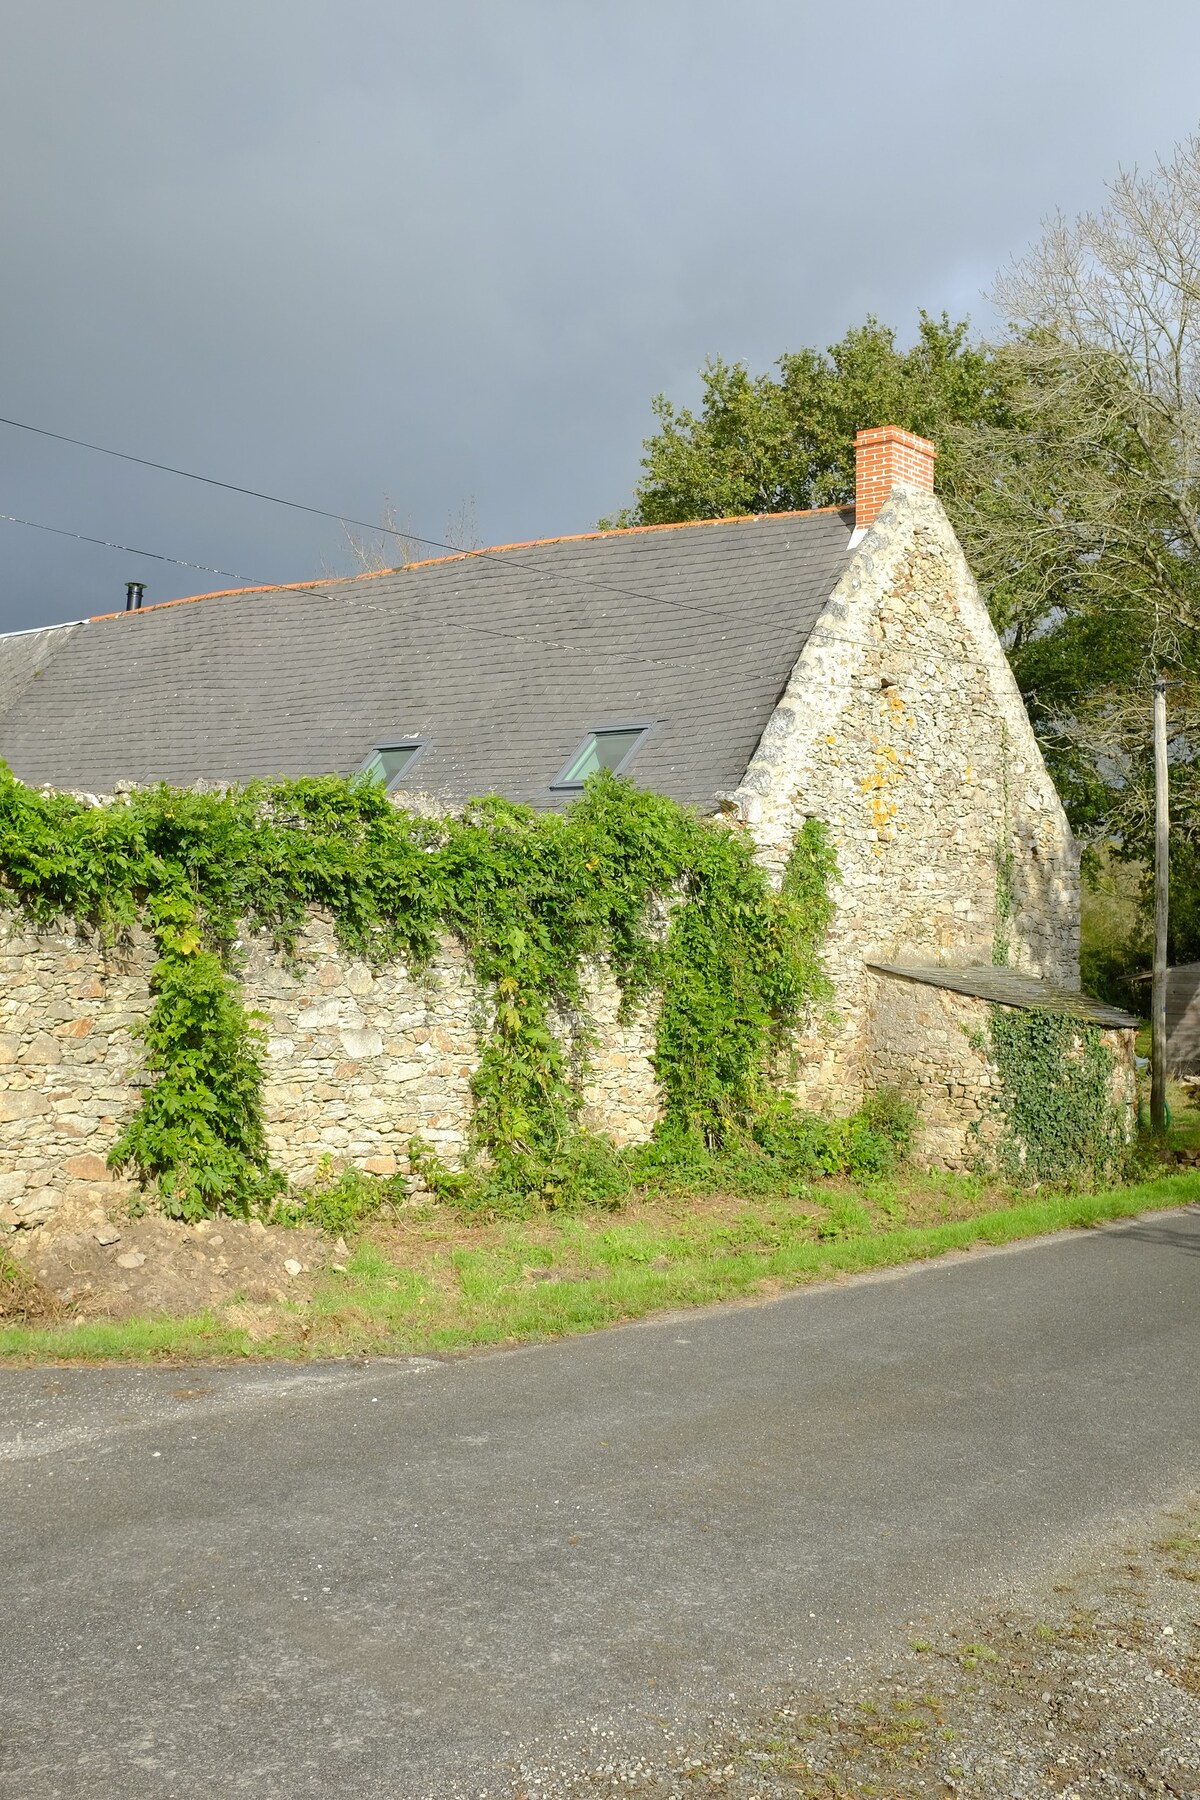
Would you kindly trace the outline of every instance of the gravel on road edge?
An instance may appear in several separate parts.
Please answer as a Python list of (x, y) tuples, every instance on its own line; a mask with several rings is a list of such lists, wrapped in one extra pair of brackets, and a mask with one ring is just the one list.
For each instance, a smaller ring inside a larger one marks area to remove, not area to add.
[(583, 1725), (572, 1748), (545, 1758), (529, 1745), (504, 1788), (484, 1790), (494, 1800), (555, 1800), (560, 1797), (656, 1796), (658, 1800), (717, 1794), (731, 1800), (933, 1800), (1145, 1800), (1158, 1795), (1200, 1800), (1200, 1498), (1199, 1494), (1107, 1545), (1065, 1560), (1053, 1584), (937, 1630), (918, 1619), (910, 1621), (907, 1645), (871, 1662), (847, 1662), (760, 1712), (712, 1718), (707, 1732), (682, 1739), (663, 1721), (663, 1747), (658, 1756), (606, 1756), (604, 1727)]

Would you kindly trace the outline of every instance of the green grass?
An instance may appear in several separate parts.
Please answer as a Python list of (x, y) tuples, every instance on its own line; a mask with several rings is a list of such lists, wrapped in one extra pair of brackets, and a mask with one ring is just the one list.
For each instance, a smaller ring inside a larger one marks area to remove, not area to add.
[(810, 1199), (725, 1202), (723, 1208), (645, 1206), (626, 1215), (555, 1217), (475, 1228), (432, 1214), (359, 1240), (342, 1272), (321, 1273), (310, 1302), (198, 1316), (0, 1328), (0, 1359), (10, 1362), (172, 1362), (463, 1351), (473, 1347), (534, 1341), (579, 1333), (673, 1308), (765, 1296), (814, 1282), (887, 1268), (981, 1245), (1000, 1245), (1066, 1228), (1085, 1227), (1200, 1200), (1200, 1175), (1193, 1171), (1091, 1195), (1061, 1194), (1019, 1199), (964, 1176), (914, 1182), (908, 1189), (814, 1190)]

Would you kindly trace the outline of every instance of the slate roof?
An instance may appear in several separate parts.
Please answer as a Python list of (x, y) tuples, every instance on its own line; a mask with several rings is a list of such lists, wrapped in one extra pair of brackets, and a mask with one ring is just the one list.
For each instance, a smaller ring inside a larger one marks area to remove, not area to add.
[(356, 770), (380, 740), (415, 737), (429, 742), (407, 785), (453, 802), (490, 790), (543, 807), (561, 803), (548, 786), (591, 728), (655, 721), (627, 773), (640, 784), (708, 809), (716, 793), (737, 786), (803, 645), (845, 564), (853, 510), (824, 511), (599, 534), (458, 556), (350, 580), (211, 595), (0, 640), (0, 754), (25, 782), (104, 793), (120, 780), (179, 784)]
[(920, 965), (900, 965), (870, 962), (866, 965), (875, 971), (1008, 1006), (1068, 1014), (1105, 1029), (1137, 1027), (1141, 1022), (1132, 1015), (1076, 990), (1058, 986), (1043, 979), (988, 965), (960, 968)]

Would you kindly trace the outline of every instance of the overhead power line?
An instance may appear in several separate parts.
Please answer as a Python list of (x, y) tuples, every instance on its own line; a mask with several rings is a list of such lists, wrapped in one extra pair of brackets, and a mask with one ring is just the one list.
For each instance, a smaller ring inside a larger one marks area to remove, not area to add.
[(242, 582), (250, 582), (249, 577), (209, 565), (204, 565), (153, 551), (26, 519), (17, 516), (0, 513), (0, 520), (14, 523), (44, 532), (62, 536), (131, 554), (218, 575)]
[[(491, 549), (466, 550), (461, 547), (398, 528), (363, 520), (331, 510), (296, 501), (122, 451), (0, 415), (0, 424), (205, 485), (343, 524), (413, 542), (465, 557), (496, 560), (502, 555), (507, 565), (527, 568), (539, 579), (548, 579), (546, 573), (512, 556), (511, 552)], [(649, 600), (651, 596), (574, 571), (573, 579), (594, 587), (630, 598)], [(663, 596), (655, 596), (654, 602), (689, 611), (712, 610), (686, 605)]]
[[(71, 530), (0, 513), (0, 521), (14, 523), (44, 532), (191, 569), (217, 574), (245, 584), (250, 591), (304, 591), (315, 599), (336, 600), (337, 596), (321, 583), (264, 583), (250, 576)], [(442, 611), (437, 623), (474, 635), (480, 635), (541, 648), (555, 648), (590, 660), (610, 652), (588, 650), (580, 644), (503, 630)], [(819, 640), (865, 650), (874, 647), (870, 642), (813, 625), (804, 641)], [(918, 659), (901, 655), (890, 645), (891, 656), (911, 668), (925, 667), (931, 653), (956, 666), (977, 667), (973, 661), (947, 652), (925, 653)], [(645, 666), (676, 665), (682, 659), (680, 653), (666, 657), (644, 657)], [(743, 624), (742, 618), (705, 609), (728, 625)], [(638, 595), (653, 605), (658, 596)], [(710, 653), (707, 645), (702, 654)]]
[[(226, 577), (244, 584), (251, 590), (271, 590), (291, 586), (305, 588), (314, 598), (335, 599), (334, 595), (315, 583), (275, 584), (258, 582), (255, 578), (209, 565), (203, 565), (168, 555), (6, 514), (0, 513), (0, 521), (16, 523), (27, 527), (131, 554)], [(444, 616), (444, 622), (452, 627), (517, 642), (568, 649), (573, 647), (542, 638), (531, 638), (466, 621), (457, 620), (452, 616)]]
[[(307, 514), (437, 548), (464, 559), (496, 561), (528, 571), (536, 579), (561, 585), (565, 581), (581, 582), (593, 588), (686, 613), (705, 614), (733, 627), (740, 622), (736, 614), (626, 587), (589, 576), (576, 569), (566, 575), (535, 566), (503, 549), (467, 549), (394, 527), (377, 524), (145, 458), (0, 415), (0, 424), (155, 470)], [(252, 587), (307, 588), (314, 598), (334, 599), (323, 585), (303, 583), (261, 583), (247, 576), (155, 552), (143, 550), (0, 513), (0, 519), (157, 560), (224, 576)], [(456, 629), (514, 642), (563, 649), (578, 655), (595, 656), (578, 645), (489, 627), (442, 612), (438, 620)], [(862, 649), (873, 647), (867, 642), (814, 626), (805, 640), (820, 639)], [(975, 667), (973, 660), (940, 652), (941, 660), (963, 667)], [(648, 665), (678, 662), (678, 656), (645, 659)], [(914, 669), (929, 659), (924, 655), (920, 658), (898, 657)], [(589, 621), (579, 629), (599, 628), (601, 621)]]

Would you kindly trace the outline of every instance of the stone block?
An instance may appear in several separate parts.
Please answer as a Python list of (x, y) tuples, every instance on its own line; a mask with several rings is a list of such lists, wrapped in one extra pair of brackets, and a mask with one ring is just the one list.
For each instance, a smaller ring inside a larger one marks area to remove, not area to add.
[(57, 1209), (62, 1201), (61, 1191), (47, 1186), (27, 1191), (22, 1197), (12, 1203), (22, 1225), (31, 1226), (44, 1223)]
[(48, 1112), (49, 1102), (44, 1094), (37, 1090), (26, 1089), (0, 1093), (0, 1123), (11, 1122), (33, 1118)]
[(336, 1026), (341, 1015), (341, 1003), (334, 995), (321, 999), (303, 1008), (296, 1017), (296, 1023), (303, 1031), (311, 1031)]
[(93, 1153), (81, 1153), (66, 1160), (62, 1166), (65, 1173), (77, 1179), (85, 1181), (105, 1181), (109, 1175), (106, 1162), (103, 1158)]

